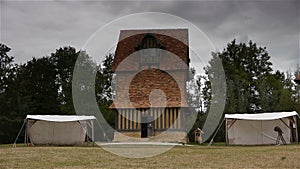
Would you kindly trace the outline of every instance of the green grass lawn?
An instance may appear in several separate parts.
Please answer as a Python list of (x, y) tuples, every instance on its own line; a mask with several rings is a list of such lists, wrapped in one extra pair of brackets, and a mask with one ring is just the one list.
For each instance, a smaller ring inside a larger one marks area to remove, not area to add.
[(177, 146), (169, 151), (154, 157), (137, 159), (121, 157), (105, 151), (98, 147), (66, 147), (60, 146), (56, 147), (48, 146), (42, 146), (28, 147), (20, 145), (14, 148), (10, 145), (0, 145), (0, 168), (84, 168), (300, 168), (300, 145), (276, 146), (230, 146), (214, 145), (210, 147), (204, 146)]

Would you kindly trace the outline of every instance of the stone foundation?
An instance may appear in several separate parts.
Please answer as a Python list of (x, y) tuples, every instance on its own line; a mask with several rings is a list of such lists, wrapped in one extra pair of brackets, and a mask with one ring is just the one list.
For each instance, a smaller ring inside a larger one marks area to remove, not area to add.
[(127, 131), (125, 132), (115, 132), (114, 135), (114, 142), (141, 142), (145, 141), (154, 142), (177, 142), (181, 141), (185, 138), (186, 134), (184, 131), (160, 131), (154, 132), (154, 135), (156, 136), (150, 136), (147, 138), (141, 138), (141, 132), (139, 131)]

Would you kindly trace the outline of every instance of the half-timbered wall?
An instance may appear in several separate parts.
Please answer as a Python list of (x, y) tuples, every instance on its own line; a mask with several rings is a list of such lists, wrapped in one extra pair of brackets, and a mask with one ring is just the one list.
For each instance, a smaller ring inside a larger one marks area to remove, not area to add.
[(181, 109), (179, 108), (152, 108), (151, 111), (150, 111), (146, 109), (118, 109), (117, 116), (116, 130), (140, 130), (141, 128), (141, 123), (137, 123), (141, 121), (141, 117), (145, 116), (152, 117), (154, 120), (154, 130), (163, 130), (170, 129), (179, 130), (183, 130), (184, 128), (182, 120), (182, 116)]

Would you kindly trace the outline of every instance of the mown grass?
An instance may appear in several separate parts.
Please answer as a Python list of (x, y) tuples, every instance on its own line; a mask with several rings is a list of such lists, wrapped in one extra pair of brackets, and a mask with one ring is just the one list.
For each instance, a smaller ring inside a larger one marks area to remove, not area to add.
[(204, 146), (177, 146), (169, 151), (154, 157), (137, 159), (121, 157), (105, 151), (98, 147), (65, 147), (61, 146), (57, 147), (49, 146), (43, 146), (27, 147), (23, 145), (18, 145), (15, 149), (10, 145), (0, 145), (0, 168), (300, 168), (300, 145), (276, 146), (228, 146), (214, 145), (210, 147)]

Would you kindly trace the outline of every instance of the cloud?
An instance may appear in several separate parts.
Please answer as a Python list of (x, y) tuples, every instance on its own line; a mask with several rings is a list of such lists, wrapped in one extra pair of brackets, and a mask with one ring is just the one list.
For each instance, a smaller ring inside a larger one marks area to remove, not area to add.
[(93, 12), (88, 12), (91, 4), (76, 3), (48, 2), (5, 2), (2, 4), (1, 31), (1, 41), (12, 47), (16, 61), (19, 62), (24, 62), (34, 56), (37, 57), (48, 55), (56, 49), (62, 46), (71, 45), (80, 48), (91, 34), (102, 25), (108, 22), (113, 18), (107, 14), (105, 7), (99, 4), (98, 6), (93, 6)]
[[(266, 46), (270, 54), (274, 69), (278, 69), (284, 71), (295, 68), (299, 61), (299, 1), (294, 1), (199, 1), (185, 2), (181, 1), (143, 2), (126, 1), (126, 2), (107, 1), (101, 2), (93, 1), (87, 2), (75, 1), (51, 1), (43, 2), (29, 1), (25, 2), (11, 1), (1, 1), (1, 41), (13, 48), (11, 54), (15, 56), (17, 62), (25, 62), (34, 56), (37, 57), (48, 55), (59, 47), (70, 45), (80, 49), (89, 36), (102, 26), (113, 20), (126, 15), (141, 12), (160, 12), (167, 13), (181, 17), (193, 23), (205, 33), (211, 40), (218, 50), (222, 50), (228, 42), (234, 39), (245, 42), (252, 40), (260, 46)], [(199, 46), (203, 42), (199, 39)], [(159, 21), (163, 23), (168, 21)]]

